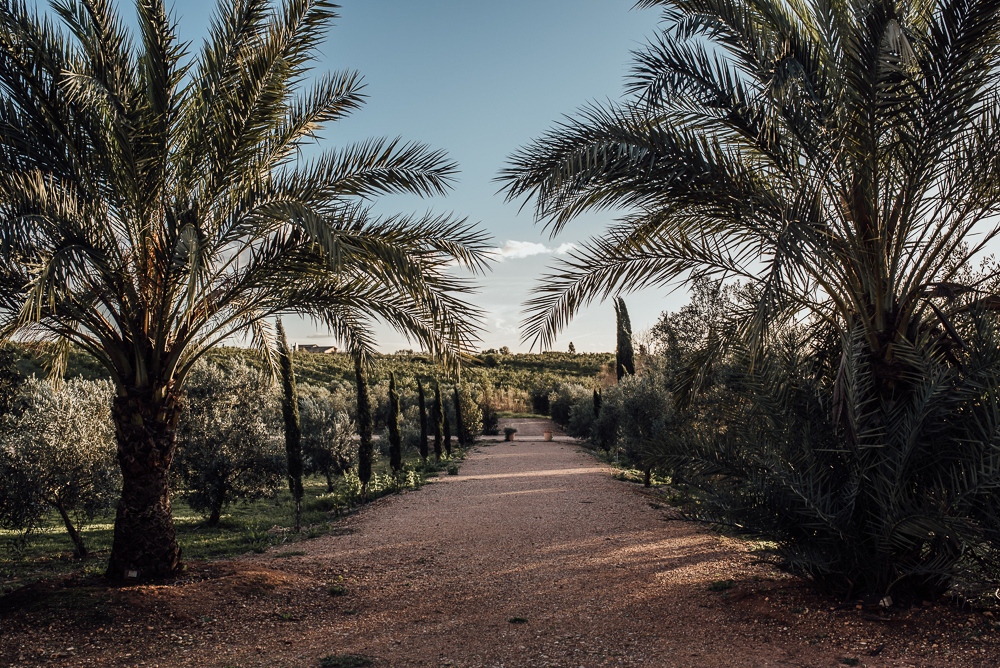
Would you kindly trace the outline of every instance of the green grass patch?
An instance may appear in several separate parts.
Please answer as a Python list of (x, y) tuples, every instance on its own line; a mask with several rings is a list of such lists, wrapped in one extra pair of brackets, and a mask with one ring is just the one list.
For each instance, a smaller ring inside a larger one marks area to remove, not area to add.
[[(172, 500), (175, 529), (184, 560), (215, 560), (252, 552), (261, 553), (276, 545), (293, 545), (299, 541), (330, 533), (340, 533), (339, 518), (355, 509), (357, 491), (342, 478), (336, 481), (333, 492), (328, 491), (325, 478), (311, 477), (304, 480), (302, 534), (293, 533), (294, 517), (292, 500), (287, 488), (281, 488), (274, 497), (249, 503), (238, 502), (230, 505), (217, 526), (209, 526), (205, 518), (196, 512), (176, 493)], [(26, 537), (17, 532), (0, 530), (0, 595), (36, 581), (73, 574), (85, 577), (103, 575), (113, 539), (114, 512), (98, 518), (80, 531), (92, 556), (82, 561), (73, 559), (73, 546), (57, 513), (48, 514), (39, 528)], [(410, 488), (418, 488), (426, 482), (428, 474), (435, 475), (450, 464), (446, 462), (421, 465), (416, 455), (407, 456), (405, 476)], [(374, 472), (386, 480), (387, 460), (376, 462)], [(306, 553), (290, 548), (274, 556), (288, 557)], [(369, 501), (395, 490), (387, 488), (369, 497)]]

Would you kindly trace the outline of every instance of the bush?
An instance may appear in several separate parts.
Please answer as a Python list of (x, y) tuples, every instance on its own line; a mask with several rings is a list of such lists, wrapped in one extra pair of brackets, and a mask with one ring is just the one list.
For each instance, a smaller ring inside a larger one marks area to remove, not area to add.
[(573, 383), (559, 383), (548, 397), (549, 415), (557, 423), (564, 426), (569, 423), (571, 407), (575, 404), (585, 399), (592, 403), (592, 390), (581, 385)]
[(463, 440), (466, 447), (473, 445), (479, 434), (483, 433), (484, 429), (483, 424), (483, 414), (481, 408), (473, 398), (468, 383), (461, 385), (460, 392), (461, 398), (462, 426), (465, 431)]
[(86, 556), (87, 550), (79, 532), (83, 524), (112, 507), (120, 492), (121, 481), (111, 410), (115, 390), (109, 381), (88, 381), (77, 379), (56, 384), (31, 378), (21, 385), (11, 404), (11, 411), (0, 419), (0, 522), (5, 528), (31, 532), (50, 508), (58, 511), (74, 544), (76, 556)]
[(532, 408), (535, 413), (541, 415), (549, 415), (549, 396), (553, 388), (548, 383), (536, 383), (532, 388), (530, 394)]
[(355, 426), (346, 412), (334, 412), (332, 403), (315, 396), (300, 396), (299, 405), (302, 434), (302, 450), (304, 459), (305, 471), (308, 475), (322, 475), (326, 478), (328, 492), (332, 492), (334, 488), (334, 477), (343, 475), (353, 467), (356, 456), (357, 444), (353, 438)]
[(492, 389), (489, 383), (484, 381), (481, 385), (481, 393), (478, 405), (480, 412), (480, 421), (482, 434), (487, 435), (495, 435), (499, 434), (499, 417), (493, 402), (491, 394)]
[[(618, 446), (624, 448), (626, 456), (631, 465), (644, 467), (645, 456), (654, 439), (661, 439), (672, 430), (674, 414), (673, 401), (664, 376), (654, 370), (650, 369), (641, 376), (629, 375), (623, 378), (617, 388), (622, 400), (616, 404), (618, 428)], [(592, 394), (587, 399), (593, 404)]]
[(208, 513), (210, 526), (218, 523), (223, 509), (235, 500), (253, 500), (274, 495), (284, 478), (287, 464), (278, 426), (278, 397), (272, 389), (269, 377), (237, 361), (228, 371), (210, 363), (200, 363), (190, 372), (185, 388), (185, 407), (178, 430), (178, 451), (174, 461), (176, 474), (183, 483), (185, 500), (198, 512)]
[(566, 427), (566, 433), (570, 436), (578, 438), (591, 438), (592, 436), (595, 419), (594, 410), (594, 404), (591, 395), (582, 400), (574, 402), (570, 409), (569, 421)]
[(874, 389), (882, 369), (875, 366), (860, 339), (846, 345), (841, 370), (819, 363), (811, 338), (796, 331), (769, 347), (763, 359), (757, 358), (730, 400), (720, 429), (690, 431), (687, 439), (662, 442), (663, 464), (674, 468), (676, 481), (690, 485), (700, 496), (696, 518), (730, 526), (742, 533), (768, 541), (781, 564), (846, 599), (865, 594), (890, 595), (898, 602), (933, 600), (965, 569), (986, 580), (1000, 580), (1000, 523), (996, 491), (1000, 472), (1000, 344), (995, 317), (982, 316), (962, 335), (968, 347), (959, 368), (925, 350), (899, 341), (897, 353), (909, 364), (905, 388), (889, 403)]

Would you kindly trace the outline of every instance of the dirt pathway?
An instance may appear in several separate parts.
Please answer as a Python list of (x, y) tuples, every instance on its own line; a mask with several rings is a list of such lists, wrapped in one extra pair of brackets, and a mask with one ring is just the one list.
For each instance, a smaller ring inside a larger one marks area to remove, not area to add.
[[(497, 667), (559, 666), (569, 668), (608, 666), (658, 667), (797, 666), (998, 666), (995, 635), (960, 636), (966, 622), (975, 618), (941, 606), (902, 613), (890, 623), (874, 621), (866, 610), (833, 610), (801, 584), (753, 561), (735, 542), (678, 520), (636, 485), (611, 478), (610, 471), (558, 433), (554, 442), (540, 442), (540, 425), (524, 423), (513, 443), (496, 442), (477, 448), (462, 465), (460, 476), (444, 476), (420, 491), (381, 499), (350, 519), (342, 535), (330, 535), (213, 566), (215, 574), (180, 586), (139, 586), (126, 591), (128, 619), (94, 631), (69, 652), (43, 630), (20, 637), (23, 664), (144, 666), (311, 667), (330, 665)], [(338, 664), (330, 656), (366, 657), (371, 664)]]
[[(306, 543), (307, 555), (294, 558), (318, 568), (333, 562), (349, 574), (340, 614), (312, 629), (296, 629), (294, 645), (308, 648), (299, 657), (341, 653), (370, 657), (379, 666), (565, 666), (569, 667), (614, 666), (838, 666), (842, 658), (861, 657), (865, 666), (938, 665), (931, 655), (920, 659), (878, 651), (881, 628), (852, 617), (825, 612), (821, 623), (833, 622), (844, 637), (812, 632), (808, 611), (795, 611), (794, 583), (735, 549), (736, 543), (692, 525), (670, 519), (670, 511), (644, 495), (641, 487), (611, 478), (610, 472), (557, 431), (555, 442), (542, 443), (540, 422), (518, 421), (518, 440), (479, 448), (463, 465), (459, 476), (445, 476), (421, 492), (388, 499), (353, 519), (353, 534), (328, 537)], [(265, 648), (259, 665), (282, 665), (290, 653)], [(729, 579), (747, 585), (727, 592), (711, 592), (711, 583)]]

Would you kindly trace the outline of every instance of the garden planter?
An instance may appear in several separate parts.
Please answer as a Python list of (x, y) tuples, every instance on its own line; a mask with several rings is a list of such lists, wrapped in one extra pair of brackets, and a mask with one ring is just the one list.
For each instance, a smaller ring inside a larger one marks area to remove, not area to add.
[(549, 442), (547, 441), (552, 441), (552, 437), (553, 433), (552, 431), (545, 430), (547, 431), (543, 431), (543, 435), (544, 441)]

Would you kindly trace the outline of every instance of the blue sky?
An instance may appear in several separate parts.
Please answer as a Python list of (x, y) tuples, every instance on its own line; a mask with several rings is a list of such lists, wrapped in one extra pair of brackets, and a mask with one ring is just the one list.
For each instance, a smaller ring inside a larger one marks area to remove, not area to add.
[[(505, 202), (494, 179), (510, 154), (588, 102), (617, 99), (622, 93), (632, 51), (654, 33), (658, 12), (632, 9), (633, 0), (510, 0), (501, 4), (474, 0), (342, 0), (337, 23), (331, 30), (316, 70), (358, 70), (365, 78), (369, 102), (351, 117), (331, 126), (323, 136), (323, 146), (336, 146), (372, 137), (399, 136), (445, 150), (461, 169), (456, 187), (448, 196), (429, 199), (401, 196), (383, 197), (374, 206), (381, 213), (450, 212), (480, 223), (509, 254), (481, 282), (481, 291), (471, 299), (488, 313), (481, 347), (528, 351), (518, 331), (523, 301), (559, 247), (599, 233), (615, 214), (584, 216), (553, 240), (534, 222), (531, 208)], [(558, 339), (553, 349), (565, 350), (571, 340), (579, 351), (614, 350), (614, 312), (610, 301), (587, 308)], [(653, 325), (663, 309), (676, 310), (683, 302), (684, 294), (647, 291), (626, 297), (635, 332)], [(199, 47), (214, 2), (179, 0), (172, 6), (179, 21), (181, 37)], [(286, 322), (290, 338), (301, 343), (335, 343), (331, 337), (308, 322)], [(379, 346), (385, 353), (412, 346), (387, 327), (379, 332)]]

